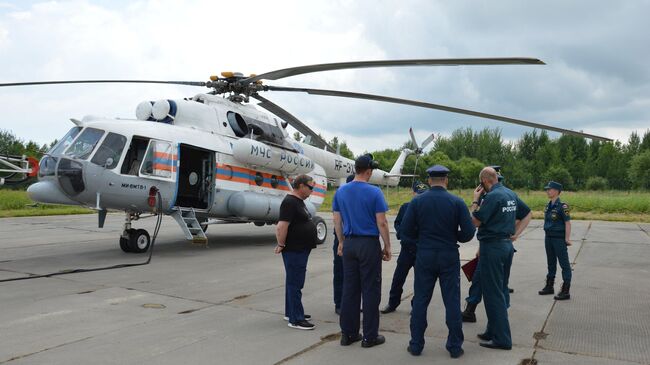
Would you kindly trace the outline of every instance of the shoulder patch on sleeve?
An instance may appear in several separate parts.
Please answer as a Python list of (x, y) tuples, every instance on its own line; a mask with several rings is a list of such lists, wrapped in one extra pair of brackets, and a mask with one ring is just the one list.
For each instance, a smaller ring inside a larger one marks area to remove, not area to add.
[(570, 208), (568, 204), (564, 203), (562, 205), (562, 209), (565, 215), (568, 217), (570, 216)]

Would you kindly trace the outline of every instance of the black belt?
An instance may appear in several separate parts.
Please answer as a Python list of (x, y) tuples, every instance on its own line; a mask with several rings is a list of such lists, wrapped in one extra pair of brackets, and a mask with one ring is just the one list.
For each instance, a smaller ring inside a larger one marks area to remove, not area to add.
[(379, 236), (377, 235), (349, 235), (344, 237), (347, 239), (350, 238), (366, 238), (379, 239)]

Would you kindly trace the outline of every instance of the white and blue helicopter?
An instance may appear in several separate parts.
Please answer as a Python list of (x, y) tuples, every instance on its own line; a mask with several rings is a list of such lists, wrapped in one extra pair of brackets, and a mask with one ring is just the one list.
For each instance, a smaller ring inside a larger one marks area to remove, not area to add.
[[(41, 203), (87, 206), (98, 211), (100, 229), (109, 210), (125, 211), (126, 217), (120, 239), (120, 248), (126, 252), (142, 253), (149, 249), (152, 239), (146, 230), (133, 228), (132, 222), (148, 214), (166, 214), (175, 218), (188, 241), (208, 243), (205, 232), (211, 223), (253, 223), (258, 226), (277, 223), (281, 201), (292, 189), (291, 179), (299, 174), (309, 174), (315, 181), (314, 192), (306, 202), (316, 224), (319, 242), (325, 242), (328, 226), (316, 213), (323, 202), (328, 183), (339, 181), (354, 172), (354, 161), (343, 157), (316, 133), (297, 118), (260, 94), (269, 91), (300, 92), (308, 94), (362, 99), (402, 104), (475, 116), (599, 140), (610, 140), (603, 137), (502, 116), (430, 103), (383, 96), (342, 91), (265, 85), (262, 80), (276, 80), (306, 73), (359, 68), (411, 66), (538, 65), (543, 61), (531, 58), (479, 58), (475, 59), (428, 59), (369, 61), (322, 64), (288, 68), (257, 75), (244, 76), (240, 73), (224, 72), (206, 82), (137, 80), (83, 80), (4, 83), (0, 87), (55, 84), (96, 83), (138, 83), (175, 84), (207, 87), (211, 91), (180, 100), (143, 101), (136, 107), (136, 120), (110, 119), (87, 116), (81, 120), (71, 119), (75, 125), (39, 162), (38, 181), (27, 188), (30, 198)], [(419, 155), (433, 140), (432, 134), (419, 146), (411, 129), (410, 134), (415, 150), (404, 149), (390, 171), (374, 170), (370, 183), (385, 186), (396, 186), (402, 176), (404, 160), (411, 154)], [(307, 137), (302, 143), (293, 139), (286, 129), (290, 125)], [(248, 103), (251, 98), (259, 100), (258, 108)]]

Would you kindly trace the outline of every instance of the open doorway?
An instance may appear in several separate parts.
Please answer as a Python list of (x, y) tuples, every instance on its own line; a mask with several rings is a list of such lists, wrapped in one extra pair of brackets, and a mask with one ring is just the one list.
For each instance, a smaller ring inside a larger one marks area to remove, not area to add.
[(212, 190), (215, 176), (214, 171), (214, 152), (196, 147), (182, 144), (180, 146), (178, 180), (178, 189), (176, 201), (176, 205), (182, 207), (192, 207), (198, 209), (208, 209), (211, 203), (212, 197)]

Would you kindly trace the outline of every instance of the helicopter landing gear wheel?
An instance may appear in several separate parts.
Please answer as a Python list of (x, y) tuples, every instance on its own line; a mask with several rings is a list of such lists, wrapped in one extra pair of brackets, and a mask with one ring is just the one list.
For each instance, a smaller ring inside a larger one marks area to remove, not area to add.
[[(129, 240), (129, 238), (127, 237), (120, 236), (119, 240), (119, 244), (121, 249), (123, 252), (129, 253), (131, 252), (128, 244)], [(130, 232), (132, 230), (128, 230), (130, 231), (126, 235), (130, 236)]]
[(326, 224), (324, 220), (320, 217), (317, 216), (313, 218), (314, 223), (316, 226), (317, 245), (323, 244), (326, 240), (328, 229)]
[(131, 229), (129, 233), (129, 237), (127, 245), (128, 245), (129, 252), (138, 253), (142, 253), (146, 252), (149, 248), (151, 243), (151, 239), (147, 231), (143, 229)]

